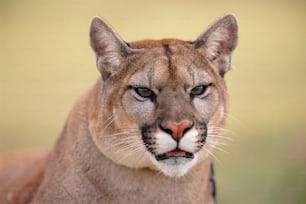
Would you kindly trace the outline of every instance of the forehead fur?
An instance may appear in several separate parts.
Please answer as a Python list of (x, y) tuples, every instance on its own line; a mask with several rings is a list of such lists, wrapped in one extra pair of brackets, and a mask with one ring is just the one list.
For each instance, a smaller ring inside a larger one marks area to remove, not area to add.
[(148, 40), (133, 42), (129, 44), (130, 48), (142, 50), (133, 57), (134, 71), (130, 70), (126, 72), (134, 73), (131, 81), (138, 83), (141, 83), (137, 85), (143, 85), (152, 88), (152, 85), (157, 85), (163, 86), (167, 84), (169, 85), (171, 81), (175, 83), (175, 85), (193, 86), (201, 84), (208, 84), (212, 82), (216, 76), (211, 66), (205, 56), (193, 47), (191, 42), (174, 39), (164, 39), (162, 40)]
[(132, 41), (129, 45), (133, 48), (139, 49), (142, 48), (146, 48), (161, 47), (166, 45), (177, 44), (189, 44), (185, 41), (184, 41), (177, 39), (165, 39), (161, 40), (145, 40), (133, 42)]

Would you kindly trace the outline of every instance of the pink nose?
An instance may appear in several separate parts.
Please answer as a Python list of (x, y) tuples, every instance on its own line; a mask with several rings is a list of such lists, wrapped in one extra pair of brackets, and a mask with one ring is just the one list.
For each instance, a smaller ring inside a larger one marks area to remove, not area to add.
[(184, 121), (179, 124), (178, 125), (173, 123), (169, 123), (165, 125), (165, 129), (170, 132), (171, 132), (172, 137), (176, 140), (178, 141), (179, 140), (184, 136), (184, 132), (188, 129), (189, 129), (193, 126), (192, 125), (191, 123), (187, 121)]

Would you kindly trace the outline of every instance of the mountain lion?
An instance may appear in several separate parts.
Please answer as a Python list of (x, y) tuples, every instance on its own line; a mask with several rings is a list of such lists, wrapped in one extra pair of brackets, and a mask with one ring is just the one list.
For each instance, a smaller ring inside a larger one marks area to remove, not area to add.
[(230, 69), (231, 55), (236, 46), (238, 37), (238, 27), (235, 17), (229, 14), (219, 19), (214, 23), (194, 41), (184, 41), (176, 39), (148, 40), (127, 43), (104, 21), (97, 17), (93, 19), (90, 28), (90, 44), (96, 55), (96, 63), (101, 76), (93, 87), (79, 99), (70, 113), (63, 130), (53, 150), (49, 153), (32, 153), (26, 156), (15, 155), (3, 156), (0, 160), (0, 203), (80, 203), (121, 203), (125, 204), (146, 203), (214, 203), (214, 182), (211, 167), (211, 152), (218, 142), (226, 118), (228, 98), (224, 79), (224, 74)]

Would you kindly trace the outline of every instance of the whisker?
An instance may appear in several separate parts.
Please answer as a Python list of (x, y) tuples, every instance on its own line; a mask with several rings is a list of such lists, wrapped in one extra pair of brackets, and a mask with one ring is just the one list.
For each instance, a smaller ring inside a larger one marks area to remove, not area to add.
[(145, 151), (142, 155), (141, 153), (140, 156), (137, 160), (135, 164), (137, 167), (139, 163), (142, 159), (143, 159), (146, 153)]
[[(126, 147), (119, 149), (113, 153), (116, 154), (122, 154), (120, 153), (127, 151), (131, 153), (127, 154), (124, 155), (127, 155), (132, 154), (135, 150), (136, 149), (135, 146), (126, 146)], [(117, 160), (117, 161), (121, 160), (121, 158)]]
[[(218, 134), (224, 134), (233, 136), (237, 136), (237, 133), (233, 131), (228, 129), (224, 129), (221, 133)], [(217, 132), (218, 132), (218, 131), (217, 130)]]
[(219, 127), (214, 124), (210, 124), (208, 127), (208, 132), (215, 132), (219, 134), (221, 134), (228, 133), (234, 136), (235, 136), (239, 135), (235, 132), (229, 129), (221, 127)]
[[(134, 147), (136, 142), (136, 144), (140, 145), (139, 144), (139, 141), (135, 139), (131, 139), (133, 140), (128, 140), (120, 141), (122, 140), (115, 142), (117, 143), (110, 144), (105, 150), (107, 151), (114, 148), (120, 147), (120, 149), (127, 147), (131, 147), (129, 146)], [(135, 143), (131, 143), (132, 142), (133, 142)]]
[(138, 143), (139, 141), (138, 139), (134, 138), (124, 138), (122, 139), (121, 139), (117, 141), (116, 141), (113, 143), (109, 145), (114, 147), (115, 146), (126, 145), (130, 145), (134, 143)]
[(215, 138), (219, 138), (231, 141), (233, 141), (233, 139), (229, 137), (225, 136), (217, 135), (213, 135), (209, 134), (211, 135), (207, 135), (207, 137), (209, 137), (213, 138), (211, 137)]
[(220, 128), (221, 129), (215, 128), (211, 128), (207, 130), (209, 131), (207, 132), (217, 132), (224, 133), (222, 132), (229, 133), (234, 133), (234, 132), (228, 129)]
[(115, 118), (113, 117), (104, 127), (103, 129), (105, 130), (106, 129), (114, 122)]
[(208, 129), (208, 130), (212, 129), (210, 130), (224, 130), (224, 128), (222, 127), (213, 126), (209, 126)]
[(107, 118), (107, 119), (102, 122), (107, 123), (114, 118), (112, 114), (111, 116)]
[(221, 164), (221, 161), (215, 156), (217, 155), (215, 155), (209, 150), (205, 147), (205, 146), (204, 144), (203, 149), (205, 151), (210, 155), (220, 164)]
[(229, 152), (220, 147), (219, 147), (216, 145), (212, 144), (208, 144), (208, 146), (223, 152), (229, 154)]
[(139, 132), (119, 132), (117, 133), (110, 134), (108, 135), (103, 136), (105, 137), (109, 137), (121, 135), (126, 135), (138, 133)]
[(139, 128), (121, 128), (119, 129), (126, 130), (138, 130), (139, 132)]
[(208, 141), (210, 140), (206, 141), (206, 143), (211, 144), (223, 146), (226, 147), (224, 146), (228, 146), (228, 143), (224, 142), (216, 141)]
[(234, 116), (228, 113), (225, 113), (225, 116), (233, 120), (238, 123), (240, 124), (238, 125), (243, 125), (243, 122), (241, 120)]
[(116, 162), (120, 163), (119, 162), (129, 157), (134, 154), (136, 154), (142, 151), (144, 149), (137, 147), (139, 148), (132, 148), (133, 151), (129, 152), (130, 153), (126, 154), (121, 158), (116, 161)]

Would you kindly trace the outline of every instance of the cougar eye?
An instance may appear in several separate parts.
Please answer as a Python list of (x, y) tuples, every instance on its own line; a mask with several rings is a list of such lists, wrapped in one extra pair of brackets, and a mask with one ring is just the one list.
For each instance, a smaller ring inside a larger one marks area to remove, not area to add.
[(191, 97), (200, 96), (204, 94), (206, 94), (204, 93), (208, 91), (207, 90), (210, 85), (210, 84), (208, 85), (200, 85), (193, 88), (190, 93)]
[(153, 91), (147, 88), (143, 87), (134, 87), (135, 92), (141, 97), (144, 98), (153, 98), (155, 95)]

